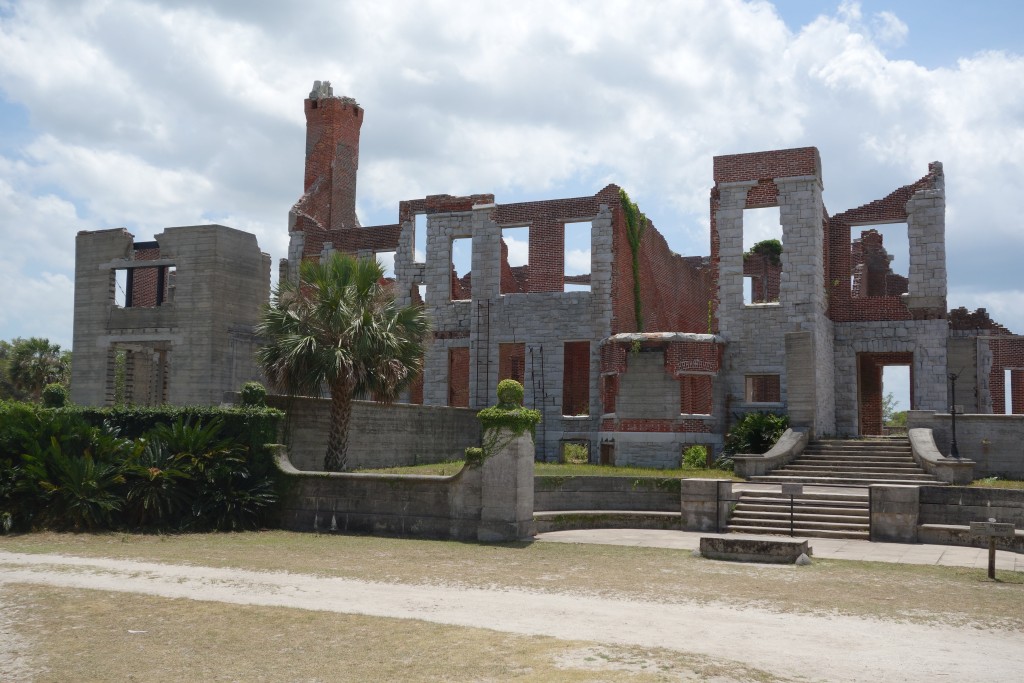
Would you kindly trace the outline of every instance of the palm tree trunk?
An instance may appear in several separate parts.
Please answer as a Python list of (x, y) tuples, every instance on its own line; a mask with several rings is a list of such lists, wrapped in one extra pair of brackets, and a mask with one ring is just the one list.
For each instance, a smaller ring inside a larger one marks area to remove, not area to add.
[(352, 411), (353, 391), (352, 385), (344, 379), (340, 379), (331, 385), (331, 419), (328, 436), (328, 445), (324, 463), (324, 470), (338, 472), (348, 470), (347, 454), (349, 425)]

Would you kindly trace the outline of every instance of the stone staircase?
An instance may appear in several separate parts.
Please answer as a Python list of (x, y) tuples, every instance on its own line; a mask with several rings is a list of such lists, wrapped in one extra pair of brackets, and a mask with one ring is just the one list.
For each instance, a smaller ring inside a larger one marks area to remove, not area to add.
[(906, 438), (883, 438), (857, 440), (823, 440), (810, 443), (799, 457), (785, 467), (774, 470), (771, 474), (751, 477), (749, 482), (764, 484), (808, 484), (802, 494), (792, 499), (780, 492), (762, 491), (746, 491), (741, 494), (728, 524), (729, 532), (793, 535), (799, 536), (868, 539), (870, 527), (869, 497), (867, 487), (873, 484), (893, 484), (942, 485), (918, 466), (912, 458), (910, 444)]
[(934, 476), (928, 474), (912, 459), (910, 443), (906, 437), (878, 437), (858, 440), (823, 440), (811, 442), (797, 458), (789, 464), (766, 475), (750, 477), (750, 482), (769, 483), (794, 483), (839, 486), (868, 486), (872, 484), (905, 484), (936, 485), (941, 483)]

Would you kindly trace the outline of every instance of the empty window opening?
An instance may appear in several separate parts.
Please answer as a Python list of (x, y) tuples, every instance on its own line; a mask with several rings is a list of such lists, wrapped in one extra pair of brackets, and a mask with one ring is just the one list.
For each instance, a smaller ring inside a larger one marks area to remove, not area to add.
[(414, 214), (414, 242), (413, 246), (414, 260), (417, 263), (426, 263), (427, 241), (427, 216), (424, 214)]
[(159, 405), (167, 402), (170, 371), (170, 351), (162, 346), (128, 346), (115, 345), (108, 350), (107, 384), (107, 403), (115, 405)]
[(166, 276), (164, 288), (164, 300), (168, 303), (173, 303), (176, 291), (176, 277), (177, 279), (176, 267), (172, 266), (166, 268)]
[(563, 353), (563, 375), (562, 410), (564, 416), (584, 416), (589, 415), (590, 355), (590, 342), (584, 341), (564, 342)]
[[(1008, 368), (1004, 370), (1004, 389), (1003, 414), (1011, 415), (1017, 412), (1024, 412), (1024, 405), (1021, 405), (1024, 396), (1018, 397), (1017, 405), (1014, 404), (1014, 379), (1015, 371)], [(1024, 373), (1024, 371), (1017, 371), (1017, 373)]]
[(679, 378), (680, 388), (680, 414), (710, 415), (712, 410), (712, 377), (708, 375), (685, 375)]
[(887, 435), (905, 435), (907, 427), (907, 411), (910, 407), (910, 365), (887, 365), (882, 367), (882, 434)]
[(560, 462), (567, 464), (588, 464), (590, 461), (590, 442), (586, 440), (564, 440), (560, 442)]
[(455, 407), (469, 407), (469, 366), (470, 356), (468, 347), (449, 348), (448, 357), (448, 405)]
[(591, 291), (590, 275), (591, 271), (591, 240), (592, 224), (588, 222), (565, 223), (564, 250), (564, 291)]
[(880, 225), (861, 225), (851, 227), (851, 296), (856, 297), (895, 297), (908, 292), (909, 258), (909, 245), (908, 230), (906, 222)]
[(414, 299), (418, 303), (427, 303), (427, 286), (424, 284), (419, 284), (414, 286), (414, 290), (415, 294)]
[(782, 268), (782, 230), (779, 207), (766, 207), (768, 208), (746, 209), (743, 213), (743, 252), (744, 304), (769, 303), (779, 302)]
[(615, 462), (615, 448), (614, 443), (610, 442), (600, 444), (600, 464), (603, 465), (614, 466)]
[(525, 343), (499, 343), (499, 381), (505, 379), (512, 379), (525, 386)]
[(384, 272), (383, 277), (392, 281), (396, 279), (395, 270), (395, 261), (396, 251), (382, 251), (375, 254), (377, 260)]
[(777, 403), (781, 402), (780, 375), (747, 375), (745, 378), (745, 401), (748, 403)]
[(529, 227), (516, 227), (514, 228), (503, 228), (501, 232), (501, 269), (500, 294), (521, 293), (529, 292)]
[(451, 243), (451, 300), (466, 300), (471, 299), (471, 272), (472, 238), (452, 238)]
[(128, 295), (129, 281), (129, 271), (126, 269), (118, 269), (113, 271), (113, 287), (112, 296), (115, 307), (127, 307), (129, 299)]

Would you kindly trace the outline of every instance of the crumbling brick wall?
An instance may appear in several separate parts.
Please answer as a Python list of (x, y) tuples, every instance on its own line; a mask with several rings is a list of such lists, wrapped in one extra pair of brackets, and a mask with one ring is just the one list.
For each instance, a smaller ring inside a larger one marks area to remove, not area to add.
[(306, 155), (303, 196), (292, 210), (291, 231), (311, 232), (352, 228), (358, 225), (355, 213), (356, 181), (359, 155), (359, 138), (363, 117), (363, 110), (353, 99), (346, 97), (335, 97), (329, 83), (322, 84), (318, 81), (304, 104), (306, 123)]
[[(909, 221), (908, 202), (920, 191), (935, 188), (942, 168), (930, 165), (928, 174), (912, 184), (899, 188), (883, 198), (832, 216), (828, 219), (828, 235), (829, 249), (828, 274), (829, 316), (836, 322), (860, 321), (930, 319), (945, 317), (945, 308), (912, 311), (902, 296), (903, 292), (888, 291), (887, 287), (876, 283), (868, 288), (867, 296), (863, 296), (863, 284), (859, 284), (860, 296), (855, 297), (851, 284), (851, 276), (855, 274), (856, 259), (864, 253), (864, 246), (857, 248), (851, 240), (851, 226), (903, 222)], [(870, 250), (874, 237), (868, 236)], [(877, 296), (874, 291), (882, 291)]]

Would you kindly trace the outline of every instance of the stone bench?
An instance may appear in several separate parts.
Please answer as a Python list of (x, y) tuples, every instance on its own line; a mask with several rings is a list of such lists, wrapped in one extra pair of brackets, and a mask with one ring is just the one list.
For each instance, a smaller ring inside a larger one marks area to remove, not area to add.
[(718, 537), (701, 537), (700, 542), (700, 552), (702, 556), (711, 559), (747, 562), (782, 564), (794, 564), (801, 555), (810, 556), (812, 552), (807, 541), (795, 541)]
[[(918, 543), (960, 546), (984, 548), (988, 546), (988, 540), (972, 535), (969, 525), (927, 524), (919, 524), (918, 529)], [(996, 538), (996, 545), (997, 549), (1020, 553), (1024, 553), (1024, 530), (1017, 529), (1013, 538)]]

